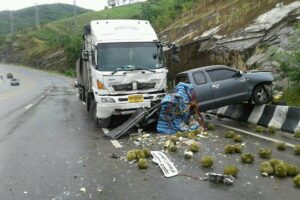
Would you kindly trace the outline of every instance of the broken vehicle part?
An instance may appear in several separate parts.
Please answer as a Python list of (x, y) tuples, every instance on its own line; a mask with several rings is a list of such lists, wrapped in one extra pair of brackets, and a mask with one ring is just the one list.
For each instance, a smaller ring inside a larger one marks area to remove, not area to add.
[(163, 152), (159, 151), (151, 151), (151, 155), (153, 156), (153, 162), (157, 163), (163, 172), (164, 176), (167, 177), (172, 177), (178, 175), (178, 173), (179, 173), (177, 169), (174, 165)]

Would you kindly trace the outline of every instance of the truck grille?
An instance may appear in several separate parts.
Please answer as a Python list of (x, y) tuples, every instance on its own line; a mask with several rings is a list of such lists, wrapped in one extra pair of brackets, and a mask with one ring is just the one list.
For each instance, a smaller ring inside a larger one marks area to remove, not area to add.
[[(130, 83), (128, 84), (114, 85), (113, 87), (115, 91), (130, 91), (134, 90), (133, 85), (134, 84)], [(155, 87), (156, 83), (139, 83), (138, 81), (137, 86), (136, 90), (137, 89), (138, 90), (142, 90), (153, 89)]]

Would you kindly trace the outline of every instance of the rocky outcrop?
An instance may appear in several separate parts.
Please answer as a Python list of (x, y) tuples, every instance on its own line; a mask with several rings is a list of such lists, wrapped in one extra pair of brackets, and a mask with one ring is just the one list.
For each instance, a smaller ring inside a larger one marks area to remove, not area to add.
[(277, 66), (276, 63), (270, 61), (270, 56), (266, 53), (266, 49), (271, 46), (275, 46), (279, 48), (288, 49), (288, 38), (293, 34), (295, 24), (300, 20), (300, 1), (296, 1), (287, 5), (277, 4), (276, 7), (256, 18), (256, 19), (253, 23), (230, 34), (226, 35), (219, 34), (222, 24), (206, 31), (198, 37), (195, 37), (193, 41), (181, 46), (181, 50), (180, 55), (181, 61), (178, 65), (169, 61), (169, 66), (172, 73), (170, 78), (180, 71), (197, 67), (214, 64), (226, 64), (244, 70), (248, 70), (258, 68), (272, 70), (277, 70)]

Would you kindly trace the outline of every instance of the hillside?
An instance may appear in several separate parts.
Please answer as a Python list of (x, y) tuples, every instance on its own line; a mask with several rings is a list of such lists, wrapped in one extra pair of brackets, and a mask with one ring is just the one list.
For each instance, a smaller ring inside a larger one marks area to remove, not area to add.
[[(59, 4), (55, 4), (41, 5), (37, 6), (38, 9), (39, 19), (40, 24), (43, 24), (60, 19), (65, 18), (72, 16), (74, 11), (74, 7), (71, 5), (57, 3)], [(15, 11), (13, 11), (14, 27), (15, 31), (18, 31), (26, 29), (26, 28), (35, 27), (36, 23), (35, 12), (36, 14), (36, 9), (33, 5), (33, 7), (30, 7)], [(10, 33), (10, 17), (11, 11), (1, 11), (0, 14), (0, 35), (2, 35)], [(77, 11), (79, 15), (83, 13), (91, 11), (83, 8), (77, 7)]]
[[(67, 72), (74, 69), (76, 59), (80, 56), (81, 37), (83, 25), (88, 24), (91, 20), (100, 19), (148, 19), (153, 24), (155, 29), (160, 33), (160, 38), (165, 41), (179, 43), (182, 47), (181, 57), (182, 57), (180, 65), (175, 65), (168, 62), (170, 69), (176, 68), (173, 73), (189, 68), (206, 64), (221, 63), (220, 60), (205, 58), (212, 56), (200, 54), (198, 50), (201, 46), (197, 40), (204, 32), (213, 28), (217, 28), (218, 33), (224, 36), (229, 35), (245, 27), (250, 24), (260, 15), (275, 7), (276, 4), (282, 1), (274, 0), (263, 1), (241, 0), (184, 0), (148, 0), (147, 2), (118, 7), (101, 11), (85, 13), (77, 16), (75, 31), (73, 24), (74, 20), (72, 17), (45, 24), (39, 29), (32, 30), (28, 29), (18, 33), (4, 37), (0, 37), (0, 61), (11, 63), (18, 63), (44, 69), (55, 70), (63, 72)], [(292, 0), (283, 0), (284, 4), (292, 2)], [(232, 64), (230, 63), (223, 59), (223, 63)], [(225, 54), (222, 58), (227, 58)]]

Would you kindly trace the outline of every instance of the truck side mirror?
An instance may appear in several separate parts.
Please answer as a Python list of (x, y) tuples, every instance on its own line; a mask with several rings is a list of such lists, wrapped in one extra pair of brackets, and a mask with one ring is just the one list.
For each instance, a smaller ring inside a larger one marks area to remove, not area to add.
[(87, 50), (83, 50), (82, 53), (82, 58), (84, 61), (88, 61), (89, 59), (89, 54)]

